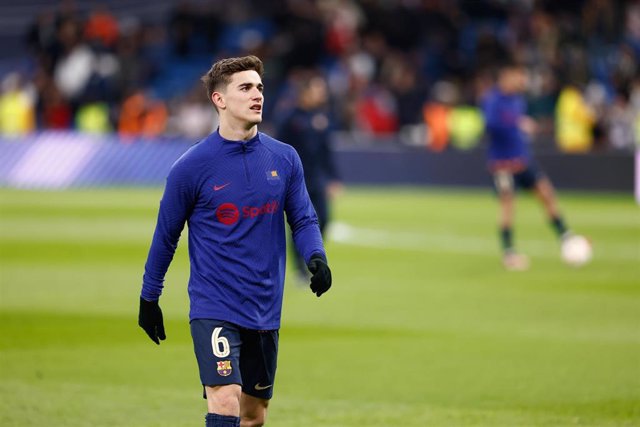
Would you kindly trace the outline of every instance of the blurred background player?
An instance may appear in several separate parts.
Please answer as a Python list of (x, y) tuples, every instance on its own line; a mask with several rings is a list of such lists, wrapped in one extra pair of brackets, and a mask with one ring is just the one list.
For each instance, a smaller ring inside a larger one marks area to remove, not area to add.
[(538, 167), (532, 157), (528, 146), (531, 136), (536, 130), (536, 122), (526, 114), (526, 102), (523, 95), (527, 87), (527, 73), (521, 66), (512, 63), (501, 66), (498, 72), (497, 84), (485, 96), (482, 101), (482, 109), (485, 119), (486, 132), (488, 137), (488, 167), (492, 174), (500, 205), (499, 222), (499, 231), (503, 254), (503, 266), (509, 270), (526, 270), (530, 264), (527, 256), (516, 252), (514, 244), (513, 227), (516, 188), (532, 189), (544, 207), (552, 228), (560, 239), (568, 236), (569, 232), (560, 213), (552, 183)]
[[(311, 71), (302, 71), (293, 81), (295, 105), (285, 115), (278, 128), (277, 138), (293, 146), (299, 155), (303, 165), (305, 182), (309, 195), (318, 217), (320, 229), (323, 237), (330, 218), (330, 200), (342, 190), (330, 145), (330, 137), (332, 129), (330, 115), (328, 106), (329, 96), (327, 84), (322, 75)], [(303, 259), (294, 251), (292, 255), (301, 283), (306, 283), (307, 269)]]

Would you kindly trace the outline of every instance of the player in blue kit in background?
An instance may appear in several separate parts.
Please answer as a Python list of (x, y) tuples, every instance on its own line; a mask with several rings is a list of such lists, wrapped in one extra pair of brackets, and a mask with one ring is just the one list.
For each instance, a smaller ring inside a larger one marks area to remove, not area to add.
[[(299, 74), (294, 82), (294, 88), (296, 101), (295, 106), (284, 117), (278, 128), (278, 138), (294, 147), (299, 155), (303, 165), (306, 185), (310, 198), (318, 216), (320, 229), (323, 236), (330, 219), (330, 200), (343, 190), (338, 175), (330, 145), (331, 118), (328, 109), (328, 88), (325, 79), (320, 75), (312, 71), (305, 70)], [(306, 280), (307, 269), (303, 259), (293, 253), (299, 275), (302, 279)]]
[(297, 249), (312, 274), (310, 289), (319, 297), (331, 287), (332, 280), (316, 215), (305, 186), (301, 161), (293, 148), (258, 131), (257, 126), (262, 121), (263, 91), (263, 64), (256, 56), (220, 60), (202, 77), (208, 96), (221, 118), (218, 130), (190, 148), (171, 168), (160, 205), (157, 223), (146, 264), (140, 301), (139, 324), (154, 342), (166, 339), (162, 315), (158, 302), (167, 270), (172, 259), (185, 223), (189, 226), (190, 277), (188, 286), (191, 330), (202, 383), (207, 401), (206, 427), (263, 426), (274, 385), (286, 258), (285, 213)]
[(509, 270), (526, 270), (530, 264), (527, 256), (516, 252), (513, 241), (513, 225), (515, 201), (515, 191), (517, 187), (533, 190), (543, 205), (552, 227), (561, 240), (570, 234), (560, 213), (552, 183), (536, 165), (529, 151), (529, 139), (536, 130), (536, 122), (526, 115), (526, 102), (523, 94), (527, 87), (527, 75), (525, 70), (517, 64), (506, 64), (499, 69), (497, 84), (482, 100), (482, 107), (489, 144), (488, 151), (488, 166), (493, 177), (500, 204), (499, 232), (503, 253), (503, 266)]

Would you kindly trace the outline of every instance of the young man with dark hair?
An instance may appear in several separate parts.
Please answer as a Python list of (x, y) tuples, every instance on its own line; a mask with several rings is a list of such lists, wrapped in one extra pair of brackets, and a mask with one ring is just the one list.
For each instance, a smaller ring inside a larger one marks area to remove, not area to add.
[(501, 67), (498, 73), (497, 85), (482, 99), (482, 106), (489, 143), (488, 152), (488, 165), (493, 177), (500, 204), (499, 234), (503, 252), (503, 266), (509, 270), (527, 270), (530, 260), (524, 255), (516, 252), (513, 241), (513, 224), (516, 187), (533, 190), (543, 205), (555, 233), (561, 238), (567, 237), (569, 232), (560, 213), (552, 184), (545, 174), (537, 167), (530, 153), (528, 145), (530, 136), (536, 129), (536, 122), (526, 115), (526, 102), (522, 95), (527, 86), (527, 76), (525, 70), (517, 64), (506, 64)]
[(217, 131), (193, 146), (172, 166), (160, 205), (157, 225), (146, 264), (140, 301), (139, 324), (155, 343), (165, 339), (162, 313), (158, 304), (166, 272), (172, 259), (185, 221), (189, 226), (189, 251), (191, 270), (188, 288), (190, 300), (190, 322), (195, 352), (208, 406), (206, 427), (263, 426), (274, 385), (285, 270), (286, 244), (284, 220), (285, 214), (297, 249), (312, 274), (310, 288), (318, 297), (330, 289), (332, 281), (316, 215), (305, 186), (302, 165), (294, 148), (257, 131), (257, 125), (262, 122), (263, 93), (263, 64), (256, 56), (218, 60), (202, 78), (208, 96), (220, 116), (220, 125)]

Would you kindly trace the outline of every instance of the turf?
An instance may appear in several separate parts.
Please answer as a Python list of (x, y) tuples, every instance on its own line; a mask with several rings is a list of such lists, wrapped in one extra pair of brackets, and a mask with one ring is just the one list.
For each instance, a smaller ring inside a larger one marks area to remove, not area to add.
[[(335, 203), (334, 227), (327, 245), (334, 276), (334, 288), (319, 300), (290, 277), (287, 284), (277, 383), (268, 426), (640, 426), (640, 210), (630, 195), (562, 194), (562, 207), (572, 228), (594, 240), (595, 259), (581, 270), (567, 267), (559, 260), (557, 242), (532, 198), (519, 198), (516, 237), (520, 250), (531, 255), (533, 268), (523, 273), (504, 272), (499, 265), (495, 222), (496, 202), (488, 191), (351, 188)], [(141, 275), (156, 216), (161, 189), (99, 189), (58, 192), (31, 192), (0, 189), (0, 426), (202, 426), (205, 409), (188, 331), (186, 283), (188, 272), (186, 246), (183, 241), (169, 272), (162, 302), (169, 339), (157, 348), (135, 324)]]

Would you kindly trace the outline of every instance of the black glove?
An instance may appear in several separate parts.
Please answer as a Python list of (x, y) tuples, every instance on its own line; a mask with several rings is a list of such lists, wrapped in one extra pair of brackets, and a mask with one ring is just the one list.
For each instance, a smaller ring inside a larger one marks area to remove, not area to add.
[(163, 322), (163, 316), (158, 301), (146, 301), (141, 296), (140, 301), (138, 324), (156, 344), (160, 344), (159, 340), (165, 340), (166, 338)]
[(309, 262), (308, 267), (309, 270), (312, 274), (310, 287), (313, 293), (314, 293), (319, 297), (330, 289), (332, 282), (332, 278), (330, 269), (325, 259), (321, 256), (317, 255), (313, 255)]

